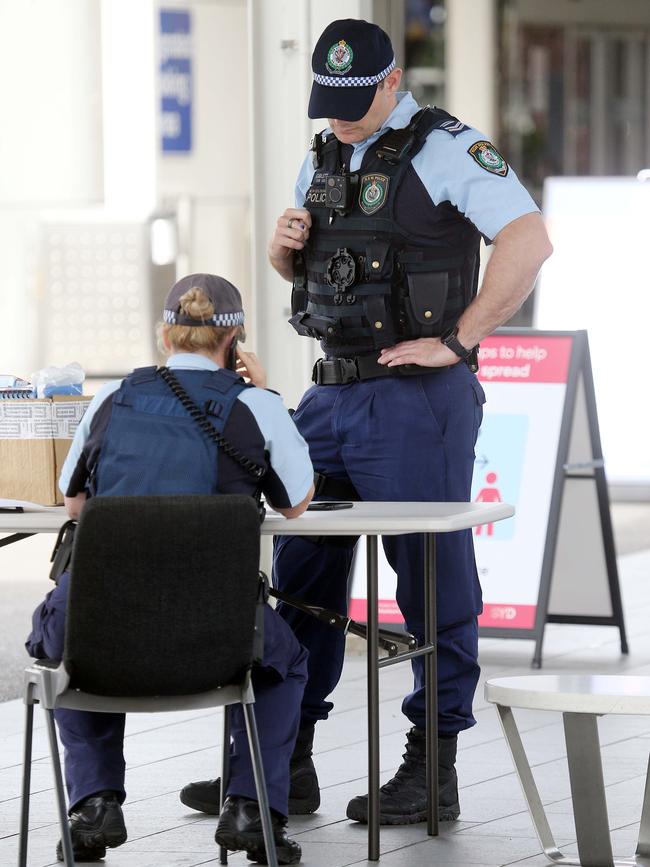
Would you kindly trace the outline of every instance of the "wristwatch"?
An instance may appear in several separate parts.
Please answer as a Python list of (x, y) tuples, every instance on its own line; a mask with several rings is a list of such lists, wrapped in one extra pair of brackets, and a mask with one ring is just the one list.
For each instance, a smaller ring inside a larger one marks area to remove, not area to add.
[(456, 325), (444, 332), (441, 337), (441, 343), (445, 345), (463, 360), (467, 360), (472, 353), (474, 348), (467, 349), (465, 346), (463, 346), (457, 338), (459, 327)]

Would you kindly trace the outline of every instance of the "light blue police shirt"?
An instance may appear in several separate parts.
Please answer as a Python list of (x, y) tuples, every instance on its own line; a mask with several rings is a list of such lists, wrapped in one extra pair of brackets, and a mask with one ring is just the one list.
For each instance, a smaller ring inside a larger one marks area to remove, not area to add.
[[(249, 408), (265, 441), (265, 448), (269, 456), (269, 463), (282, 483), (292, 506), (298, 505), (306, 496), (313, 482), (313, 470), (307, 444), (299, 433), (279, 395), (261, 388), (248, 388), (241, 391), (237, 398)], [(120, 387), (122, 380), (114, 380), (104, 384), (93, 397), (76, 431), (59, 478), (59, 488), (64, 495), (68, 489), (72, 475), (89, 435), (93, 417), (105, 400)], [(178, 353), (168, 357), (167, 366), (173, 369), (219, 370), (219, 366), (206, 356), (192, 353)]]
[[(442, 129), (433, 130), (428, 136), (423, 147), (411, 162), (435, 206), (447, 200), (473, 223), (486, 240), (492, 241), (501, 229), (514, 220), (526, 214), (538, 212), (538, 208), (510, 166), (506, 176), (501, 176), (481, 167), (468, 151), (474, 143), (487, 140), (475, 129), (470, 127), (455, 136)], [(367, 139), (354, 145), (349, 171), (359, 171), (365, 151), (390, 128), (405, 128), (419, 107), (409, 91), (396, 94), (398, 103), (381, 128)], [(296, 207), (302, 208), (314, 173), (311, 150), (304, 161), (297, 180), (295, 192)], [(332, 132), (329, 126), (324, 133)]]

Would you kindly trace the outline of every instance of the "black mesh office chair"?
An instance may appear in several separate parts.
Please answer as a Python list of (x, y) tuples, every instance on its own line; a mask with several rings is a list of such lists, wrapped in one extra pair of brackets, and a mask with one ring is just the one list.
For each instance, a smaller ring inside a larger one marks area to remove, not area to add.
[(260, 524), (256, 503), (249, 496), (218, 496), (128, 497), (93, 498), (86, 503), (76, 533), (72, 562), (63, 661), (36, 661), (25, 671), (26, 722), (19, 867), (26, 867), (34, 703), (45, 709), (54, 772), (65, 866), (74, 864), (53, 712), (57, 707), (100, 712), (156, 712), (224, 706), (224, 779), (228, 773), (229, 721), (228, 706), (239, 703), (243, 706), (269, 865), (278, 865), (254, 713), (250, 671), (252, 661), (261, 651), (259, 550)]

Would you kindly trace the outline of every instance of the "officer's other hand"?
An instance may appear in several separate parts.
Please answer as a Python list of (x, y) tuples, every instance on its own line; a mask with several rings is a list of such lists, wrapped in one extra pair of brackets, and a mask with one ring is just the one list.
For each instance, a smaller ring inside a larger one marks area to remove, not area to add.
[(443, 367), (455, 364), (461, 360), (453, 351), (441, 343), (440, 338), (421, 338), (402, 342), (392, 347), (382, 350), (378, 359), (378, 363), (383, 364), (389, 367), (407, 364), (413, 364), (425, 367)]
[(261, 388), (265, 388), (267, 379), (265, 370), (255, 353), (243, 351), (240, 346), (237, 346), (236, 372), (254, 385)]
[(269, 243), (268, 254), (272, 262), (287, 259), (294, 251), (303, 249), (309, 236), (309, 231), (312, 224), (310, 213), (305, 209), (287, 208), (278, 219), (273, 235)]
[(81, 511), (84, 505), (87, 496), (85, 492), (82, 492), (73, 497), (64, 496), (64, 504), (69, 518), (74, 519), (79, 519)]

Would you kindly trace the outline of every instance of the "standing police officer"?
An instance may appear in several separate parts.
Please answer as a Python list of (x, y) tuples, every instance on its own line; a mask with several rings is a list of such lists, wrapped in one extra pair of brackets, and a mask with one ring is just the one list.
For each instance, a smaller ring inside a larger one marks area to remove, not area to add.
[[(268, 249), (271, 264), (285, 279), (293, 281), (291, 322), (299, 334), (318, 339), (326, 357), (315, 364), (313, 379), (293, 418), (308, 443), (315, 470), (326, 479), (316, 494), (337, 497), (351, 484), (362, 501), (468, 501), (484, 394), (475, 374), (478, 342), (513, 315), (528, 295), (551, 246), (537, 208), (499, 151), (477, 131), (438, 108), (421, 110), (409, 93), (398, 92), (401, 76), (388, 35), (377, 26), (357, 19), (330, 23), (319, 39), (312, 56), (313, 81), (308, 116), (328, 118), (329, 128), (316, 135), (298, 176), (295, 205), (280, 216)], [(471, 705), (479, 674), (477, 617), (482, 605), (470, 530), (442, 536), (438, 543), (438, 631), (440, 820), (456, 819), (460, 813), (455, 766), (457, 734), (475, 724)], [(311, 757), (315, 722), (326, 718), (333, 705), (326, 699), (339, 680), (344, 654), (344, 636), (283, 604), (278, 609), (310, 653), (300, 730), (292, 759), (290, 813), (314, 812), (320, 802), (318, 782)], [(353, 551), (346, 541), (284, 537), (275, 542), (275, 581), (280, 590), (318, 605), (346, 612), (348, 579)], [(424, 665), (421, 658), (413, 661), (414, 689), (404, 700), (403, 711), (411, 723), (403, 765), (381, 790), (380, 821), (386, 824), (409, 824), (426, 818)], [(409, 631), (423, 640), (423, 538), (409, 535), (383, 539), (387, 559), (398, 575), (397, 600)], [(495, 247), (477, 296), (480, 237)], [(346, 815), (367, 822), (367, 795), (352, 799)]]
[[(160, 338), (170, 355), (166, 368), (140, 368), (121, 381), (108, 382), (92, 400), (75, 435), (59, 481), (70, 517), (77, 518), (88, 495), (206, 494), (231, 493), (255, 495), (260, 491), (286, 518), (302, 514), (313, 494), (313, 470), (306, 446), (278, 395), (263, 389), (265, 373), (255, 356), (236, 348), (243, 331), (244, 316), (240, 292), (229, 282), (215, 275), (197, 274), (180, 279), (167, 296)], [(120, 846), (127, 838), (121, 807), (125, 797), (124, 714), (96, 713), (59, 709), (54, 713), (65, 750), (65, 772), (70, 804), (70, 825), (76, 861), (95, 861), (104, 858), (106, 847)], [(306, 677), (306, 654), (285, 622), (267, 604), (264, 609), (264, 654), (252, 673), (261, 746), (279, 864), (299, 862), (301, 847), (286, 835), (290, 759), (299, 725), (300, 703)], [(231, 849), (245, 848), (251, 861), (266, 863), (257, 799), (241, 708), (233, 708), (232, 776), (216, 833), (217, 843)], [(59, 575), (57, 586), (34, 612), (32, 632), (27, 642), (28, 653), (39, 658), (62, 659), (69, 572)], [(239, 459), (217, 447), (187, 410), (188, 395), (205, 419), (239, 452)], [(249, 472), (251, 464), (266, 470), (261, 482)], [(63, 860), (60, 842), (56, 854)]]

